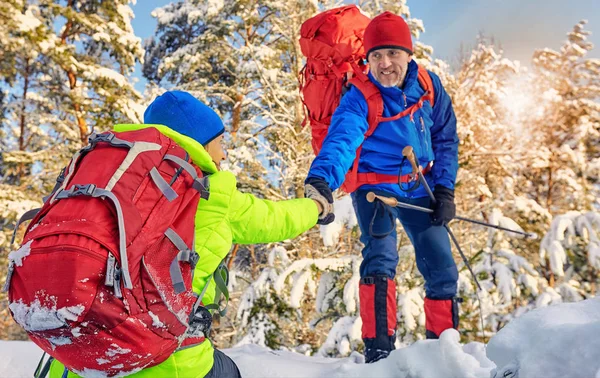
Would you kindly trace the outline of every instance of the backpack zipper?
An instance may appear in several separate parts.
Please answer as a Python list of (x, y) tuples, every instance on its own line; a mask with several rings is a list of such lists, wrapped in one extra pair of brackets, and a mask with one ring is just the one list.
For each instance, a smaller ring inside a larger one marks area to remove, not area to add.
[(428, 145), (427, 141), (427, 137), (425, 127), (424, 120), (422, 116), (420, 116), (421, 130), (423, 134), (423, 139), (425, 147), (425, 153), (427, 153), (429, 148)]

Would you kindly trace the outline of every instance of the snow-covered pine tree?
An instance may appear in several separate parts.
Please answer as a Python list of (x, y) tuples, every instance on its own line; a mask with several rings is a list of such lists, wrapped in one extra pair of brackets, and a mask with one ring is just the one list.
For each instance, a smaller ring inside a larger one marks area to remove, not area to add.
[[(53, 144), (50, 137), (41, 127), (46, 120), (49, 124), (53, 120), (49, 110), (50, 105), (44, 94), (43, 83), (48, 71), (42, 55), (36, 47), (38, 42), (48, 37), (47, 30), (43, 26), (38, 8), (26, 1), (13, 0), (0, 4), (0, 77), (3, 81), (0, 85), (3, 94), (2, 115), (0, 119), (0, 137), (2, 141), (0, 149), (0, 276), (4, 278), (7, 264), (6, 259), (10, 246), (10, 238), (16, 218), (27, 210), (40, 206), (38, 199), (44, 187), (44, 180), (35, 180), (31, 174), (40, 169), (34, 164), (53, 159), (53, 154), (49, 151), (43, 151)], [(0, 338), (22, 338), (26, 336), (12, 323), (5, 298), (5, 293), (0, 293)]]
[(598, 205), (599, 191), (598, 184), (598, 163), (600, 156), (600, 106), (598, 102), (600, 95), (600, 60), (586, 57), (593, 46), (587, 39), (590, 33), (584, 29), (586, 21), (582, 21), (573, 28), (559, 52), (549, 49), (535, 51), (533, 62), (536, 75), (532, 95), (537, 95), (538, 103), (545, 105), (543, 111), (533, 115), (532, 120), (536, 138), (543, 147), (539, 151), (539, 157), (526, 173), (531, 182), (539, 202), (544, 204), (553, 214), (573, 210), (588, 210), (593, 205)]
[[(592, 47), (585, 40), (586, 33), (581, 22), (576, 27), (559, 53), (546, 49), (534, 54), (534, 73), (526, 74), (511, 68), (504, 77), (499, 71), (489, 76), (493, 81), (478, 80), (479, 87), (493, 95), (491, 102), (475, 91), (476, 98), (467, 100), (485, 111), (479, 113), (475, 107), (463, 112), (464, 94), (455, 93), (455, 108), (462, 130), (466, 130), (461, 148), (461, 159), (465, 164), (461, 167), (459, 193), (465, 199), (471, 197), (468, 208), (462, 207), (463, 214), (482, 215), (492, 223), (510, 225), (509, 217), (528, 230), (545, 234), (553, 215), (564, 213), (574, 208), (589, 212), (597, 178), (590, 178), (597, 161), (598, 120), (597, 61), (582, 58)], [(597, 270), (594, 213), (565, 213), (553, 221), (551, 230), (541, 242), (510, 238), (503, 232), (492, 233), (482, 249), (479, 239), (468, 242), (476, 248), (475, 268), (486, 292), (481, 293), (487, 330), (495, 332), (506, 322), (530, 309), (552, 303), (582, 299), (595, 292)], [(476, 330), (479, 312), (473, 301), (473, 285), (464, 280), (461, 290), (466, 299), (464, 320)], [(482, 70), (493, 72), (494, 63)], [(463, 207), (468, 202), (460, 198)], [(533, 254), (539, 247), (540, 255)]]
[[(581, 21), (572, 29), (560, 50), (543, 49), (535, 52), (533, 58), (533, 72), (531, 88), (528, 92), (536, 105), (536, 110), (528, 112), (525, 119), (532, 136), (528, 145), (530, 153), (522, 173), (524, 179), (519, 187), (531, 199), (542, 205), (553, 215), (566, 213), (571, 210), (586, 212), (598, 206), (599, 191), (598, 186), (598, 170), (600, 159), (600, 106), (597, 101), (600, 96), (599, 86), (600, 60), (586, 57), (593, 46), (587, 39), (589, 32), (584, 29), (586, 21)], [(545, 268), (544, 274), (552, 287), (558, 271), (552, 266), (547, 254), (543, 256)]]
[(189, 91), (215, 109), (227, 122), (231, 145), (228, 168), (235, 173), (244, 172), (239, 178), (241, 188), (263, 196), (263, 191), (274, 193), (265, 168), (256, 158), (262, 156), (253, 135), (261, 136), (260, 129), (265, 126), (258, 118), (262, 110), (257, 100), (260, 96), (257, 67), (264, 61), (274, 59), (274, 50), (270, 49), (268, 39), (269, 33), (270, 9), (258, 2), (240, 2), (236, 1), (212, 2), (189, 0), (173, 3), (155, 10), (153, 14), (158, 23), (155, 35), (146, 44), (144, 75), (152, 84), (171, 89), (175, 88)]
[[(49, 192), (60, 170), (91, 131), (104, 131), (117, 122), (134, 122), (140, 119), (139, 95), (128, 78), (136, 61), (142, 58), (141, 42), (133, 34), (130, 22), (133, 15), (128, 1), (88, 1), (10, 0), (0, 4), (0, 75), (4, 101), (1, 122), (2, 138), (0, 162), (0, 276), (4, 276), (10, 238), (16, 218), (30, 208), (39, 207), (41, 197)], [(0, 321), (11, 324), (2, 292), (0, 302)]]
[(101, 132), (120, 122), (136, 122), (140, 120), (143, 109), (140, 105), (141, 96), (134, 88), (129, 76), (133, 71), (135, 63), (143, 60), (143, 51), (140, 38), (134, 35), (131, 23), (133, 12), (129, 5), (133, 0), (112, 0), (108, 1), (78, 0), (55, 1), (51, 0), (39, 0), (40, 7), (54, 32), (51, 38), (40, 44), (41, 52), (46, 55), (54, 70), (55, 95), (51, 98), (55, 102), (56, 110), (70, 130), (77, 130), (78, 138), (82, 143), (87, 143), (87, 137), (92, 131)]
[(549, 231), (542, 241), (540, 248), (542, 261), (547, 259), (552, 273), (558, 278), (556, 283), (555, 288), (565, 302), (577, 301), (595, 296), (598, 290), (600, 265), (600, 213), (593, 211), (582, 212), (570, 211), (554, 218)]

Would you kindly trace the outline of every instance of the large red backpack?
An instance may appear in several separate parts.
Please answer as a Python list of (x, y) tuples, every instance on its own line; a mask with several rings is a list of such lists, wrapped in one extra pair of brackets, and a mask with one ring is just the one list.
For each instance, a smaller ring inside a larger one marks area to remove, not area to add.
[(107, 376), (128, 374), (162, 362), (180, 347), (204, 341), (204, 334), (189, 324), (201, 306), (200, 297), (192, 291), (193, 269), (199, 257), (194, 250), (194, 220), (200, 198), (208, 198), (208, 178), (191, 162), (187, 152), (155, 128), (146, 128), (136, 131), (104, 133), (90, 137), (90, 144), (76, 154), (57, 181), (57, 186), (27, 228), (21, 248), (11, 254), (7, 287), (12, 315), (36, 344), (72, 371), (87, 376), (97, 371)]
[[(428, 100), (433, 107), (434, 91), (430, 75), (425, 69), (419, 66), (418, 81), (425, 91), (424, 96), (415, 104), (404, 111), (392, 117), (383, 117), (383, 102), (379, 89), (368, 79), (363, 42), (364, 31), (370, 20), (356, 5), (348, 5), (323, 12), (302, 23), (300, 43), (302, 52), (306, 58), (306, 63), (300, 74), (301, 79), (300, 90), (311, 128), (313, 152), (317, 155), (327, 134), (333, 113), (337, 107), (343, 94), (349, 85), (353, 85), (361, 91), (367, 102), (369, 127), (364, 138), (371, 136), (379, 123), (398, 119), (407, 115), (411, 117)], [(362, 144), (357, 151), (355, 160), (345, 179), (341, 189), (350, 194), (361, 185), (386, 182), (397, 183), (400, 177), (375, 173), (358, 173), (358, 165)]]

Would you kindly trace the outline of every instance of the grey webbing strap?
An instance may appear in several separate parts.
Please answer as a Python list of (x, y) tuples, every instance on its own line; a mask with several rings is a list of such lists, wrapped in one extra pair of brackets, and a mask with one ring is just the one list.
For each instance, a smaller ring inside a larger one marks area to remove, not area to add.
[(165, 232), (165, 236), (170, 240), (179, 251), (178, 255), (172, 261), (169, 268), (172, 283), (177, 294), (181, 293), (185, 291), (185, 286), (182, 275), (181, 270), (179, 266), (179, 261), (190, 261), (193, 259), (192, 255), (193, 253), (180, 236), (172, 229), (168, 228)]
[(88, 138), (89, 144), (78, 151), (72, 158), (67, 168), (68, 168), (62, 182), (58, 188), (55, 187), (56, 192), (50, 197), (50, 202), (52, 202), (56, 199), (58, 194), (68, 183), (72, 175), (75, 171), (75, 168), (80, 158), (88, 152), (95, 148), (96, 144), (100, 142), (106, 142), (117, 147), (126, 147), (130, 148), (134, 145), (132, 143), (115, 137), (114, 133), (108, 132), (109, 133), (98, 134), (94, 133)]
[(198, 191), (203, 199), (208, 200), (209, 196), (209, 181), (208, 177), (204, 177), (195, 179), (192, 186), (196, 191)]
[(55, 185), (49, 195), (43, 197), (42, 199), (45, 204), (49, 198), (51, 198), (62, 185), (65, 180), (65, 176), (66, 168), (68, 167), (63, 167), (56, 179), (56, 181)]
[(42, 208), (36, 208), (27, 211), (19, 218), (15, 226), (13, 231), (11, 240), (10, 244), (11, 246), (14, 242), (18, 228), (22, 222), (33, 219), (39, 212)]
[(153, 181), (159, 189), (169, 202), (171, 202), (177, 198), (178, 196), (174, 189), (170, 186), (168, 182), (163, 178), (155, 167), (150, 171), (150, 175)]
[(164, 155), (164, 160), (169, 160), (174, 162), (178, 165), (182, 167), (193, 179), (196, 179), (198, 176), (196, 171), (192, 165), (183, 159), (180, 158), (174, 155), (168, 154)]
[(94, 197), (94, 198), (103, 197), (109, 198), (113, 203), (117, 212), (117, 217), (119, 233), (119, 253), (124, 284), (125, 288), (132, 289), (133, 287), (128, 267), (128, 261), (126, 247), (126, 237), (123, 213), (119, 200), (113, 193), (107, 190), (98, 188), (93, 184), (88, 184), (86, 185), (74, 185), (71, 189), (60, 191), (56, 197), (56, 199), (64, 199), (82, 195)]
[(170, 265), (169, 272), (170, 270), (170, 275), (173, 286), (176, 293), (179, 294), (185, 291), (185, 285), (180, 267), (179, 266), (179, 255), (173, 259)]
[(166, 154), (163, 159), (172, 161), (184, 169), (194, 180), (192, 187), (201, 194), (201, 198), (208, 199), (209, 195), (209, 184), (208, 177), (203, 177), (199, 178), (193, 166), (185, 160), (178, 157), (170, 154)]
[(14, 261), (9, 261), (9, 262), (6, 279), (5, 283), (2, 289), (2, 292), (8, 292), (10, 287), (12, 276), (14, 272), (15, 266)]
[(194, 310), (196, 309), (197, 305), (200, 305), (200, 303), (206, 292), (211, 281), (213, 276), (211, 275), (210, 275), (207, 280), (203, 289), (199, 296), (195, 306), (194, 305)]
[(52, 204), (56, 198), (61, 191), (65, 188), (75, 170), (75, 167), (83, 153), (90, 150), (81, 149), (73, 156), (67, 168), (65, 176), (61, 184), (54, 194), (50, 198), (49, 200)]

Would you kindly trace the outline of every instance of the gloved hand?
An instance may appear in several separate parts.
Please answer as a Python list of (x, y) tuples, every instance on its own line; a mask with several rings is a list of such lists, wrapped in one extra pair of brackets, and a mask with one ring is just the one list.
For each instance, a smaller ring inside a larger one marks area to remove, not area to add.
[(440, 185), (436, 185), (433, 193), (436, 200), (436, 202), (433, 208), (433, 213), (431, 213), (432, 224), (439, 226), (446, 224), (452, 220), (456, 215), (456, 209), (454, 201), (454, 190), (445, 187)]
[(335, 217), (333, 210), (333, 199), (332, 192), (328, 184), (322, 179), (314, 177), (310, 177), (305, 182), (305, 197), (312, 199), (320, 204), (323, 210), (320, 214), (318, 219), (317, 224), (326, 225), (334, 221)]

